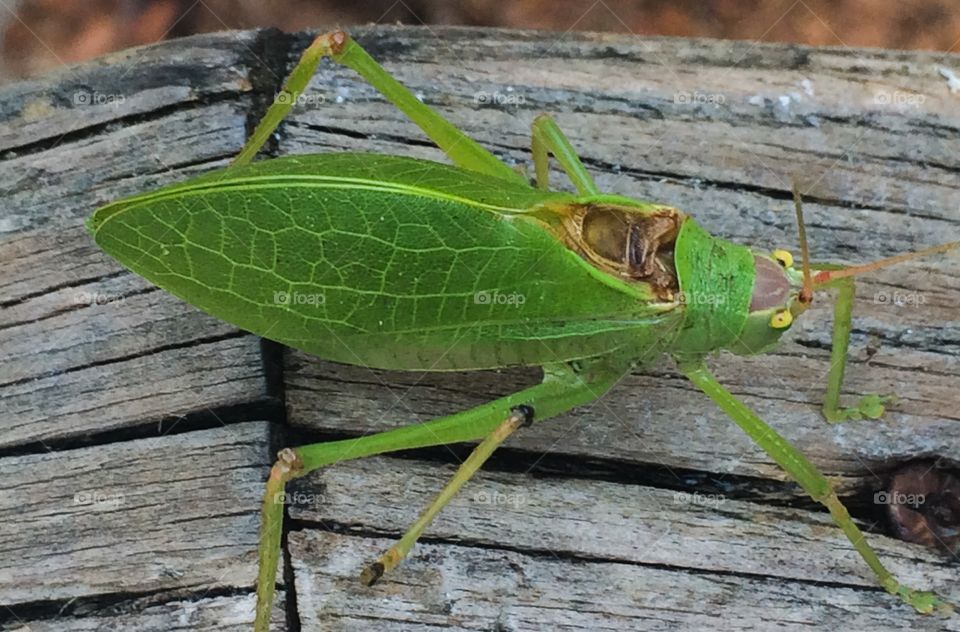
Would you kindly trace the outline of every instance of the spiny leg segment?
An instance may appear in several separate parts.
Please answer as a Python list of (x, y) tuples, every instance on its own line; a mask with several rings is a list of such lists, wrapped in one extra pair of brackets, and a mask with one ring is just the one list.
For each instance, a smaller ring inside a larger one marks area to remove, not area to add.
[(374, 562), (365, 568), (361, 575), (361, 582), (369, 586), (373, 585), (384, 573), (396, 567), (409, 552), (422, 534), (443, 507), (449, 503), (454, 496), (503, 442), (519, 428), (533, 423), (534, 409), (526, 404), (512, 408), (507, 418), (484, 439), (461, 465), (450, 481), (405, 533), (400, 540)]

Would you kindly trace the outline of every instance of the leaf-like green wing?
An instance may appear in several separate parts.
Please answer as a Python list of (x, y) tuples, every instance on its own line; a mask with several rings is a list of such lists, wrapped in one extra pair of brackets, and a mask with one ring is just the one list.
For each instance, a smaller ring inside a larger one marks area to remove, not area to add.
[(98, 210), (87, 224), (99, 245), (125, 266), (203, 310), (247, 330), (331, 360), (374, 367), (430, 370), (473, 369), (564, 361), (629, 347), (649, 348), (664, 345), (678, 328), (679, 313), (653, 301), (642, 284), (628, 284), (597, 271), (556, 239), (529, 211), (574, 198), (443, 165), (414, 159), (367, 154), (326, 154), (283, 158), (215, 172), (189, 182), (111, 204)]

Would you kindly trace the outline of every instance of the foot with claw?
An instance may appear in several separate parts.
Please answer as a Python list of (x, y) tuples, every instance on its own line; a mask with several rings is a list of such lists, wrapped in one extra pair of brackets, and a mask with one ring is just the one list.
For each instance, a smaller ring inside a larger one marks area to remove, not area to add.
[(886, 406), (896, 404), (898, 400), (897, 396), (893, 394), (886, 395), (872, 394), (862, 397), (856, 406), (847, 408), (838, 408), (831, 410), (824, 407), (824, 415), (830, 423), (841, 423), (866, 419), (876, 420), (881, 418), (886, 411)]

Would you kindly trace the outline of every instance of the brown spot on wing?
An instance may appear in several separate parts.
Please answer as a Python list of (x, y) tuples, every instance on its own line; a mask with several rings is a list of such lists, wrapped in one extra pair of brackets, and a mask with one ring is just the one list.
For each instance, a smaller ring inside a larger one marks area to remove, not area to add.
[(641, 207), (596, 203), (566, 204), (549, 208), (559, 222), (551, 222), (554, 230), (566, 245), (600, 269), (625, 279), (647, 283), (660, 299), (671, 300), (680, 291), (674, 263), (674, 246), (680, 227), (686, 216), (676, 209), (663, 206)]

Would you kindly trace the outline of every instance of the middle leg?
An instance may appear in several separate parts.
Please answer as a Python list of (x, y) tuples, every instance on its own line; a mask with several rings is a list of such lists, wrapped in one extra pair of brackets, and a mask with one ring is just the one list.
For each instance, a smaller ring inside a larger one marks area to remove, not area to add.
[(600, 192), (596, 184), (583, 165), (569, 140), (552, 117), (547, 114), (541, 114), (534, 121), (532, 125), (532, 153), (535, 169), (537, 188), (544, 190), (548, 190), (549, 166), (549, 154), (554, 155), (581, 195), (598, 195)]

